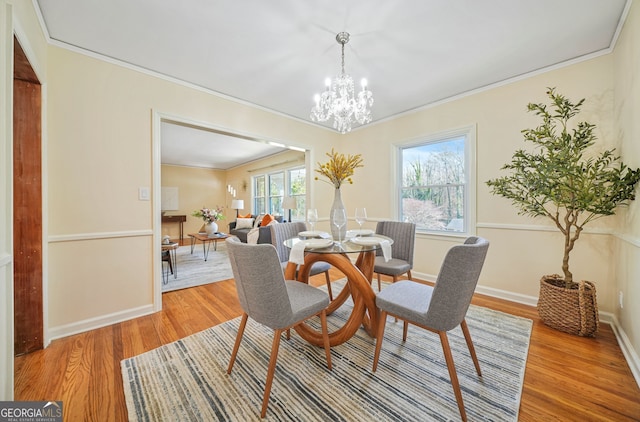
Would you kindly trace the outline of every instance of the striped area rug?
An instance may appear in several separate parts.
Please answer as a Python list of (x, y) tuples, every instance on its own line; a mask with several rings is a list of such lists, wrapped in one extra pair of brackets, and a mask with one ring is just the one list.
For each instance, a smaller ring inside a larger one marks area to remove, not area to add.
[[(323, 349), (309, 344), (292, 331), (291, 340), (281, 342), (266, 421), (437, 421), (460, 420), (459, 414), (439, 339), (435, 334), (410, 325), (407, 342), (402, 344), (402, 323), (389, 318), (377, 373), (371, 371), (375, 342), (362, 329), (346, 343), (332, 348), (333, 371), (328, 371)], [(232, 374), (227, 376), (226, 370), (240, 319), (237, 318), (154, 350), (122, 361), (121, 366), (128, 412), (130, 421), (258, 421), (273, 333), (250, 319)], [(532, 324), (530, 320), (472, 305), (466, 317), (483, 373), (483, 378), (477, 376), (460, 328), (448, 332), (461, 387), (468, 419), (475, 421), (516, 421), (518, 412)], [(344, 305), (329, 317), (329, 325), (340, 325), (349, 315), (349, 305)], [(309, 321), (318, 327), (320, 321)]]

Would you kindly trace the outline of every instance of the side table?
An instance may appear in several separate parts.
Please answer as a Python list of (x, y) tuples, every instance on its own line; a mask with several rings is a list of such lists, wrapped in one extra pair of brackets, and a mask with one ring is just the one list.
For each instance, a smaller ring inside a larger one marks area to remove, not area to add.
[[(179, 242), (173, 242), (169, 243), (162, 243), (162, 251), (169, 251), (169, 256), (171, 260), (173, 271), (174, 278), (177, 278), (177, 250), (179, 246)], [(168, 283), (168, 273), (167, 276), (167, 280), (164, 284)]]

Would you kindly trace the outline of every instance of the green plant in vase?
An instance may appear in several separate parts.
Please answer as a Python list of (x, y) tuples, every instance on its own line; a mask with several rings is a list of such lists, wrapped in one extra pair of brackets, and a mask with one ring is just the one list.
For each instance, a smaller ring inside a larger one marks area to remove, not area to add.
[[(585, 100), (581, 100), (576, 103), (557, 93), (554, 88), (549, 88), (547, 94), (551, 104), (533, 103), (528, 104), (528, 109), (543, 120), (536, 128), (523, 130), (524, 140), (533, 144), (532, 152), (522, 149), (515, 151), (511, 162), (504, 165), (501, 169), (509, 171), (509, 175), (486, 181), (492, 193), (509, 199), (522, 215), (548, 218), (563, 235), (564, 245), (562, 261), (563, 277), (557, 275), (545, 276), (542, 281), (555, 287), (576, 291), (593, 290), (593, 303), (596, 315), (595, 327), (597, 331), (597, 307), (595, 303), (595, 286), (591, 283), (585, 286), (575, 282), (570, 266), (570, 254), (586, 225), (602, 217), (614, 215), (618, 206), (627, 204), (635, 198), (635, 190), (640, 177), (640, 169), (631, 169), (625, 165), (612, 149), (597, 153), (590, 150), (596, 140), (594, 133), (595, 125), (587, 122), (570, 125), (571, 119), (578, 115)], [(558, 304), (552, 304), (549, 308), (554, 309)], [(545, 294), (541, 291), (540, 301)], [(537, 309), (541, 311), (541, 301)]]

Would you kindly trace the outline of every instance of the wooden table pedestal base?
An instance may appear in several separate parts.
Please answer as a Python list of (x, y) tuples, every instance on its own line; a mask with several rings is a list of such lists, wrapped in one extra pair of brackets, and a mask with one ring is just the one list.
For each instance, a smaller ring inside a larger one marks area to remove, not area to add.
[[(335, 346), (343, 343), (352, 337), (362, 325), (369, 335), (374, 337), (377, 332), (379, 317), (379, 312), (375, 304), (375, 293), (371, 286), (375, 256), (375, 251), (365, 251), (360, 253), (355, 265), (350, 260), (346, 254), (324, 253), (307, 252), (305, 256), (305, 264), (300, 267), (298, 273), (298, 280), (302, 282), (308, 282), (309, 272), (313, 263), (320, 261), (327, 262), (342, 272), (348, 280), (341, 292), (330, 304), (327, 310), (327, 316), (341, 306), (351, 294), (354, 305), (350, 316), (343, 326), (337, 330), (329, 333), (330, 346)], [(304, 339), (311, 343), (323, 347), (323, 340), (321, 332), (312, 328), (305, 324), (300, 324), (294, 328)], [(295, 279), (296, 265), (290, 262), (285, 270), (285, 278), (290, 280)]]

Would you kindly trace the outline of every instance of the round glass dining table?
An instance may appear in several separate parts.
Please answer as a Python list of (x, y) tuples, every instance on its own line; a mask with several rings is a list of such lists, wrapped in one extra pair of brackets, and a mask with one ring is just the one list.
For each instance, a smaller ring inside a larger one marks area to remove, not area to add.
[[(343, 326), (336, 330), (329, 333), (330, 346), (335, 346), (343, 343), (352, 337), (362, 325), (371, 338), (376, 336), (379, 317), (379, 312), (375, 304), (376, 295), (371, 285), (376, 251), (381, 248), (380, 241), (388, 241), (390, 246), (394, 241), (386, 236), (376, 235), (367, 237), (353, 238), (340, 242), (333, 242), (328, 246), (309, 248), (305, 248), (304, 264), (299, 267), (290, 261), (285, 269), (285, 279), (292, 280), (296, 279), (296, 269), (298, 281), (308, 283), (310, 270), (313, 264), (320, 261), (326, 262), (342, 272), (346, 276), (347, 281), (340, 294), (335, 297), (327, 309), (328, 315), (340, 307), (351, 295), (354, 305), (350, 315)], [(294, 328), (306, 341), (323, 347), (323, 338), (320, 330), (316, 330), (306, 324), (299, 324)], [(291, 248), (304, 239), (297, 237), (285, 240), (284, 245)], [(349, 259), (349, 254), (358, 254), (355, 264)]]

